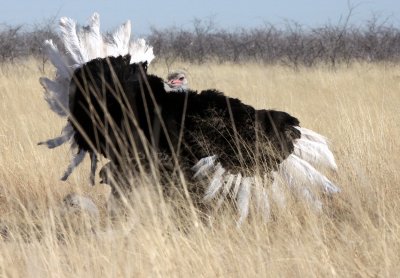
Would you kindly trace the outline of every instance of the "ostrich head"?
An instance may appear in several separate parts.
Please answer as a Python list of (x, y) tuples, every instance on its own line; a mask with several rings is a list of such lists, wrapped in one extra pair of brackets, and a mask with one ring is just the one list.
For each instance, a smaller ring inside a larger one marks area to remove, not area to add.
[(187, 89), (188, 87), (188, 82), (185, 73), (182, 71), (174, 71), (167, 76), (167, 83), (171, 90), (178, 91), (183, 91)]

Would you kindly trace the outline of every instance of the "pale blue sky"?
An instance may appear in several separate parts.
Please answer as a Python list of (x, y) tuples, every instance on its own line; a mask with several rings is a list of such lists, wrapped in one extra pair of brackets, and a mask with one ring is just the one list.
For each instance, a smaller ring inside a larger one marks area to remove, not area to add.
[[(276, 24), (283, 24), (285, 20), (294, 20), (308, 27), (317, 26), (329, 22), (336, 23), (341, 15), (345, 15), (348, 10), (348, 0), (261, 0), (234, 1), (222, 0), (209, 0), (193, 1), (173, 0), (165, 1), (157, 0), (153, 1), (147, 0), (123, 0), (119, 1), (107, 0), (14, 0), (2, 1), (0, 12), (0, 23), (29, 25), (40, 22), (45, 18), (66, 16), (74, 18), (81, 23), (85, 23), (87, 18), (95, 11), (100, 13), (102, 29), (109, 30), (123, 22), (127, 19), (131, 19), (133, 26), (133, 32), (137, 34), (147, 34), (152, 26), (159, 28), (173, 26), (181, 26), (185, 28), (190, 28), (194, 18), (203, 18), (212, 17), (219, 28), (227, 28), (260, 26), (265, 22)], [(357, 5), (352, 18), (353, 24), (360, 24), (375, 14), (384, 19), (388, 18), (390, 23), (400, 27), (400, 0), (367, 0), (365, 1), (351, 1), (351, 5)]]

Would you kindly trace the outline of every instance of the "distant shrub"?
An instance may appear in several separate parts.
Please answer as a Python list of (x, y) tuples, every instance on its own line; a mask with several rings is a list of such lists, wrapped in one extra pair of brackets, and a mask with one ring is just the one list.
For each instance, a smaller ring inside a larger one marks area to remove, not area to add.
[[(317, 64), (326, 64), (333, 67), (340, 63), (348, 64), (355, 61), (384, 62), (400, 62), (400, 29), (391, 25), (388, 25), (374, 17), (361, 26), (349, 25), (350, 12), (347, 17), (336, 25), (328, 24), (313, 28), (306, 28), (295, 22), (288, 21), (283, 27), (279, 28), (271, 24), (265, 24), (256, 28), (229, 30), (217, 28), (213, 20), (194, 20), (192, 28), (170, 27), (162, 29), (152, 28), (146, 39), (154, 48), (156, 57), (169, 67), (176, 60), (198, 64), (214, 61), (219, 63), (230, 62), (236, 63), (251, 62), (270, 64), (283, 64), (296, 68), (300, 66), (310, 67)], [(23, 25), (13, 26), (0, 23), (0, 62), (12, 62), (32, 55), (40, 60), (44, 69), (47, 59), (42, 51), (43, 42), (47, 39), (53, 39), (61, 48), (54, 17), (27, 29)]]
[(327, 64), (334, 67), (339, 63), (350, 63), (356, 61), (383, 62), (400, 62), (400, 29), (393, 26), (386, 25), (373, 18), (360, 27), (350, 25), (346, 22), (336, 25), (329, 24), (314, 28), (306, 28), (295, 22), (287, 22), (282, 29), (271, 24), (249, 29), (239, 29), (232, 31), (215, 28), (212, 22), (195, 21), (192, 30), (187, 30), (174, 27), (163, 29), (153, 29), (148, 37), (149, 43), (154, 46), (156, 55), (168, 64), (178, 59), (193, 63), (202, 63), (212, 60), (222, 63), (227, 62), (241, 63), (250, 61), (268, 64), (285, 64), (293, 67), (304, 66), (310, 67), (316, 64)]

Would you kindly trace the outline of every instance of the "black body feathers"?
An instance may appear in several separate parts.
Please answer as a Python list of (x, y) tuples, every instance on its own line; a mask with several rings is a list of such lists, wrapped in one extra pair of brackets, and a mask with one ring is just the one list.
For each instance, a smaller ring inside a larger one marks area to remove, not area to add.
[(227, 170), (238, 172), (241, 168), (254, 169), (259, 162), (267, 163), (269, 167), (274, 168), (293, 151), (293, 141), (300, 137), (300, 132), (295, 127), (299, 125), (299, 121), (285, 112), (270, 110), (257, 110), (237, 99), (228, 97), (216, 90), (207, 90), (199, 92), (189, 90), (185, 93), (165, 90), (165, 84), (161, 78), (147, 74), (145, 64), (129, 64), (130, 56), (94, 59), (75, 72), (71, 84), (70, 101), (71, 121), (76, 131), (75, 138), (80, 149), (103, 154), (118, 165), (123, 160), (132, 158), (135, 151), (142, 153), (148, 147), (156, 152), (171, 156), (176, 154), (179, 162), (183, 165), (192, 166), (200, 159), (212, 155), (217, 155), (218, 159)]

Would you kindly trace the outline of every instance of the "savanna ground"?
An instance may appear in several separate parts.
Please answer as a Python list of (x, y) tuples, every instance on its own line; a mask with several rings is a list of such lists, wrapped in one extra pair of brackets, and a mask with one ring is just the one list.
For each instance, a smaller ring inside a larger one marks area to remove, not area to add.
[[(190, 85), (194, 89), (217, 88), (258, 108), (273, 108), (286, 111), (300, 119), (302, 125), (324, 134), (329, 138), (339, 166), (338, 174), (330, 173), (329, 177), (342, 188), (342, 192), (330, 199), (322, 197), (325, 209), (317, 215), (303, 202), (288, 193), (288, 204), (285, 210), (275, 210), (273, 220), (266, 224), (254, 215), (238, 229), (235, 225), (236, 215), (228, 210), (219, 211), (212, 225), (199, 221), (195, 214), (181, 212), (189, 206), (184, 200), (163, 199), (153, 185), (138, 187), (132, 195), (127, 216), (111, 223), (105, 214), (105, 203), (108, 187), (98, 184), (93, 188), (88, 185), (89, 165), (87, 161), (75, 171), (67, 182), (58, 181), (70, 160), (68, 146), (49, 151), (36, 143), (58, 135), (65, 121), (52, 113), (43, 99), (43, 91), (37, 80), (41, 75), (35, 60), (19, 65), (3, 65), (0, 69), (0, 220), (1, 227), (0, 254), (0, 276), (9, 277), (189, 277), (252, 277), (256, 276), (305, 277), (353, 276), (358, 277), (396, 277), (400, 271), (400, 157), (400, 67), (380, 64), (358, 64), (333, 70), (323, 66), (295, 71), (286, 67), (251, 65), (202, 65), (174, 64), (174, 68), (188, 69)], [(102, 219), (95, 231), (87, 230), (77, 231), (77, 225), (62, 213), (61, 200), (69, 192), (78, 192), (94, 199), (101, 209)], [(165, 65), (151, 66), (151, 71), (162, 76), (166, 75)]]

